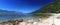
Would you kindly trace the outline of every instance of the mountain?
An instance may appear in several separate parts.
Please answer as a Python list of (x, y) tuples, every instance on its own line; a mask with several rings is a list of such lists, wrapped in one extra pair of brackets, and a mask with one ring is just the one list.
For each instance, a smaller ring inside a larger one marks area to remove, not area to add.
[(7, 19), (11, 18), (10, 19), (19, 17), (22, 16), (20, 15), (24, 13), (20, 12), (13, 11), (1, 10), (0, 8), (0, 19), (2, 19), (6, 18), (4, 19), (9, 18)]
[(31, 13), (60, 13), (60, 0), (56, 0), (53, 2), (51, 2), (47, 4), (43, 7), (38, 10), (37, 10)]
[(12, 11), (2, 10), (0, 9), (0, 14), (24, 14), (21, 12)]

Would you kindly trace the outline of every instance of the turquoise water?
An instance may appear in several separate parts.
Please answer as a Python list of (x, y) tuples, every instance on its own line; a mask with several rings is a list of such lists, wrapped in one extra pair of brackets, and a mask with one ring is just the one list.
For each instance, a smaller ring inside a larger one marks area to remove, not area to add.
[(17, 18), (23, 18), (34, 17), (36, 15), (32, 14), (17, 14), (19, 15), (15, 14), (0, 14), (0, 22), (3, 21), (11, 19), (11, 20)]

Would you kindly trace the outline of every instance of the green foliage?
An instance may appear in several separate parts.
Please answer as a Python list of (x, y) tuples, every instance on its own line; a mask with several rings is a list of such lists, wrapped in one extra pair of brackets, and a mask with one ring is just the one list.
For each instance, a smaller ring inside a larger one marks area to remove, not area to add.
[(49, 3), (43, 7), (38, 10), (37, 10), (31, 13), (60, 13), (60, 1), (58, 0), (57, 1), (50, 3)]
[(42, 18), (40, 19), (50, 18), (48, 17), (52, 16), (52, 14), (44, 13), (40, 13), (42, 14), (35, 14), (35, 17), (33, 18), (37, 19)]

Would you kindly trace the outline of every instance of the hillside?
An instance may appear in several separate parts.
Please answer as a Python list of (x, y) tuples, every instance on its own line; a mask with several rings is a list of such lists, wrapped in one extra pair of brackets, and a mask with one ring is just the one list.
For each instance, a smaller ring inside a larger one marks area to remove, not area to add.
[(55, 0), (57, 1), (53, 2), (47, 4), (43, 7), (38, 10), (37, 10), (31, 13), (60, 13), (60, 0)]

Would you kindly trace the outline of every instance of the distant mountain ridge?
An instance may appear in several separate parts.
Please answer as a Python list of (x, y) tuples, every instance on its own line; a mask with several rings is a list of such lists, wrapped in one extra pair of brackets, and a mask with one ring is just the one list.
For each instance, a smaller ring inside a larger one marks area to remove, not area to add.
[(29, 14), (21, 12), (11, 11), (4, 10), (0, 10), (0, 19), (4, 19), (5, 17), (9, 19), (18, 18), (24, 17), (35, 16), (33, 14)]
[(38, 10), (37, 10), (31, 13), (60, 13), (60, 0), (56, 0), (55, 2), (48, 3), (48, 4)]
[(21, 12), (12, 11), (2, 10), (0, 8), (0, 22), (3, 21), (8, 20), (12, 19), (10, 20), (17, 18), (21, 18), (23, 16), (20, 16), (24, 14)]
[(22, 12), (11, 11), (3, 10), (0, 9), (0, 14), (22, 14)]

